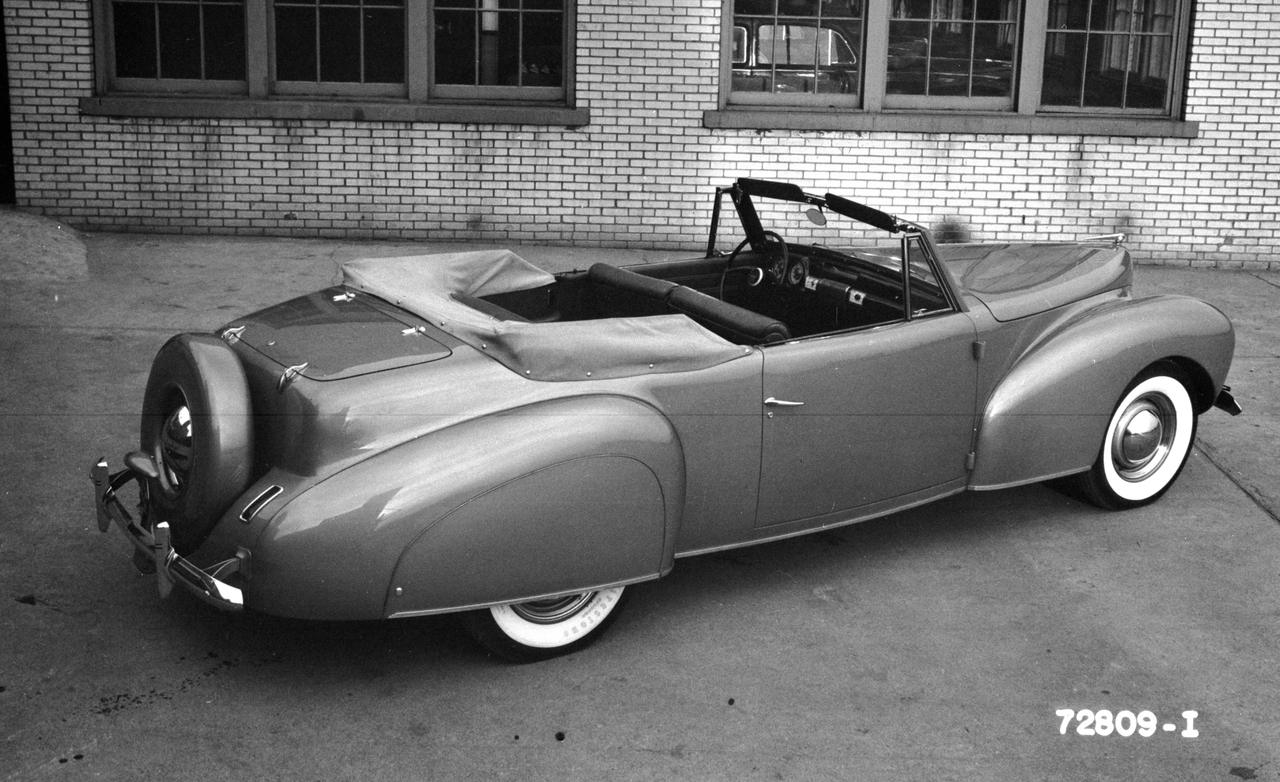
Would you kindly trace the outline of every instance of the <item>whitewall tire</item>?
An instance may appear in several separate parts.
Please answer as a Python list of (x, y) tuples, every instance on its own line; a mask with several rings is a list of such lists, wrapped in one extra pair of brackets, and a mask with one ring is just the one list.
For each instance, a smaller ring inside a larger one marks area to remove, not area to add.
[(1078, 487), (1086, 499), (1102, 507), (1116, 509), (1137, 507), (1155, 501), (1174, 483), (1185, 464), (1194, 440), (1197, 421), (1192, 400), (1183, 375), (1176, 365), (1160, 364), (1143, 373), (1130, 385), (1113, 412), (1095, 464), (1088, 472), (1080, 476)]
[(485, 648), (503, 658), (515, 662), (530, 662), (574, 652), (595, 641), (616, 617), (624, 601), (624, 586), (605, 589), (542, 600), (496, 606), (464, 615), (464, 622), (471, 633)]

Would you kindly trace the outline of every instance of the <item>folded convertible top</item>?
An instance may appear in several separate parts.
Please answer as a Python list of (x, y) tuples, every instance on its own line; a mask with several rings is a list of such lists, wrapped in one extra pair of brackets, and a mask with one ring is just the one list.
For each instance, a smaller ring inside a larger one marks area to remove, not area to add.
[(539, 323), (509, 320), (475, 309), (455, 297), (479, 297), (537, 288), (554, 283), (555, 277), (506, 249), (456, 253), (353, 260), (342, 265), (344, 284), (390, 302), (439, 327), (526, 377), (539, 380), (560, 381), (612, 378), (664, 372), (687, 371), (710, 367), (751, 354), (751, 348), (736, 345), (715, 335), (682, 314)]

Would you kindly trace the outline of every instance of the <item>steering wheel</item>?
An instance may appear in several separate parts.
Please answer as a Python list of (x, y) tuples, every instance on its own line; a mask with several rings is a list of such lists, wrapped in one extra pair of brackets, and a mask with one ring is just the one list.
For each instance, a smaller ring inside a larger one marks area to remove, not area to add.
[[(779, 250), (776, 256), (771, 258), (766, 255), (765, 263), (760, 267), (740, 267), (745, 270), (753, 270), (757, 272), (758, 276), (755, 280), (748, 283), (752, 288), (766, 281), (772, 284), (780, 284), (785, 280), (790, 260), (788, 247), (784, 239), (774, 231), (764, 231), (763, 235), (767, 238), (774, 239)], [(735, 260), (750, 241), (749, 237), (740, 242), (731, 253), (721, 277), (721, 297), (723, 300), (723, 284), (725, 275), (734, 268)], [(774, 244), (770, 243), (767, 247)]]

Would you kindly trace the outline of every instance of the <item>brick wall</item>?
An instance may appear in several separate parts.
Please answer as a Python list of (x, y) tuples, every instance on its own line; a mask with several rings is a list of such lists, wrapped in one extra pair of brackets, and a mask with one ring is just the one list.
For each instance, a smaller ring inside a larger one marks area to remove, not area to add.
[(1201, 125), (1196, 139), (1139, 139), (1114, 137), (710, 130), (702, 126), (703, 111), (717, 107), (721, 0), (581, 0), (578, 5), (577, 96), (592, 118), (581, 128), (350, 121), (114, 118), (81, 115), (77, 101), (93, 94), (93, 31), (85, 0), (5, 0), (18, 205), (89, 229), (337, 237), (416, 238), (696, 248), (705, 240), (712, 188), (742, 175), (788, 179), (812, 190), (842, 192), (927, 225), (951, 218), (967, 225), (975, 239), (1068, 238), (1119, 231), (1130, 234), (1130, 248), (1141, 262), (1280, 269), (1280, 210), (1273, 181), (1280, 178), (1280, 7), (1275, 4), (1225, 0), (1197, 3), (1187, 116)]

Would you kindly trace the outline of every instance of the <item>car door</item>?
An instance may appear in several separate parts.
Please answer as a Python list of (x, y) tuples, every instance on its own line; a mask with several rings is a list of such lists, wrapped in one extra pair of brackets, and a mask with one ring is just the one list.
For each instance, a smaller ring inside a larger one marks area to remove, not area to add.
[(763, 350), (762, 455), (756, 527), (809, 520), (816, 525), (867, 512), (911, 504), (964, 485), (973, 433), (978, 362), (975, 356), (973, 323), (967, 314), (950, 305), (945, 309), (883, 325), (767, 346)]

